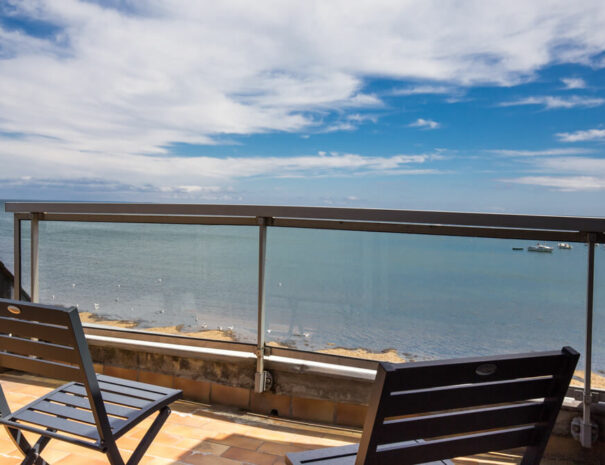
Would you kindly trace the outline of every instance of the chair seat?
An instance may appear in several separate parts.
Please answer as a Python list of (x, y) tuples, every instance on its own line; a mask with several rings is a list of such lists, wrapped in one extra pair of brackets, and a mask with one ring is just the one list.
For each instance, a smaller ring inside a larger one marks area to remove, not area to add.
[[(289, 465), (296, 465), (311, 464), (317, 462), (322, 465), (354, 465), (359, 447), (359, 443), (350, 445), (298, 452), (286, 454), (286, 463)], [(449, 460), (428, 462), (420, 465), (453, 465), (453, 462)], [(411, 442), (421, 442), (419, 439)]]
[[(88, 447), (103, 450), (85, 387), (82, 383), (71, 382), (64, 385), (6, 417), (0, 418), (0, 423), (20, 427), (42, 434), (47, 433), (47, 428), (53, 432), (74, 435), (81, 440), (70, 440), (68, 436), (62, 439), (82, 444), (82, 440), (89, 443)], [(99, 385), (113, 435), (118, 438), (154, 412), (176, 400), (181, 396), (182, 391), (103, 375), (97, 375)]]

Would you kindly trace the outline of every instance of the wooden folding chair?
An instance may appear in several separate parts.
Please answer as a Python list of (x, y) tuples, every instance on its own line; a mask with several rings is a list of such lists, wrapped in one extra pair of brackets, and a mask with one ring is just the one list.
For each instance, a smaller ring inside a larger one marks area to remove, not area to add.
[(401, 465), (434, 462), (457, 457), (526, 446), (521, 465), (539, 464), (575, 368), (579, 355), (573, 348), (565, 347), (560, 351), (399, 364), (380, 363), (360, 444), (287, 454), (287, 465)]
[[(0, 366), (47, 377), (71, 381), (12, 413), (0, 385), (0, 424), (4, 425), (19, 451), (25, 456), (22, 465), (47, 465), (46, 461), (40, 455), (51, 439), (57, 439), (105, 453), (111, 465), (125, 465), (115, 441), (154, 412), (159, 413), (126, 464), (134, 465), (139, 462), (171, 412), (169, 404), (182, 397), (182, 391), (101, 375), (95, 373), (78, 312), (75, 308), (65, 309), (43, 305), (0, 299)], [(25, 438), (21, 431), (37, 433), (40, 437), (32, 446)]]

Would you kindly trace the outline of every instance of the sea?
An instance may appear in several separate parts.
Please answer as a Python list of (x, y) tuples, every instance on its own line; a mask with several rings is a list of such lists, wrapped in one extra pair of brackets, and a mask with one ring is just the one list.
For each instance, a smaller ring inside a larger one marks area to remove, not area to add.
[[(555, 249), (550, 253), (527, 252), (530, 241), (284, 228), (268, 228), (265, 291), (266, 341), (306, 350), (338, 348), (365, 349), (372, 352), (395, 351), (406, 359), (417, 360), (558, 349), (566, 344), (584, 353), (586, 320), (587, 246), (574, 242), (571, 250), (558, 249), (556, 243), (544, 242)], [(40, 222), (39, 250), (40, 302), (70, 306), (95, 314), (101, 321), (126, 320), (135, 322), (138, 328), (171, 328), (185, 333), (219, 329), (233, 334), (238, 341), (255, 342), (258, 301), (258, 228), (244, 226), (157, 225), (58, 222)], [(596, 249), (593, 370), (605, 375), (605, 245)], [(13, 270), (13, 219), (0, 200), (0, 260)], [(23, 278), (25, 290), (29, 290), (29, 223), (23, 222)]]

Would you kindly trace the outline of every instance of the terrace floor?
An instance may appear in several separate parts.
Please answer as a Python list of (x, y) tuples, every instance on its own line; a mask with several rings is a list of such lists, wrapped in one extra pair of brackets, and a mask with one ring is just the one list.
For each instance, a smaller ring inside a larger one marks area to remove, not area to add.
[[(238, 409), (203, 404), (185, 401), (180, 401), (172, 405), (173, 412), (143, 459), (140, 465), (240, 465), (244, 464), (265, 465), (279, 465), (285, 463), (285, 454), (289, 452), (354, 443), (360, 439), (360, 430), (313, 424), (252, 414)], [(14, 410), (34, 400), (59, 384), (48, 380), (7, 372), (0, 375), (0, 381), (10, 406)], [(106, 457), (102, 454), (52, 439), (42, 455), (51, 465), (109, 465)], [(479, 464), (500, 465), (520, 462), (520, 455), (515, 453), (493, 453), (455, 460), (457, 465), (475, 465)], [(0, 465), (11, 465), (21, 463), (22, 458), (4, 430), (0, 428)], [(152, 421), (148, 420), (117, 441), (123, 456), (127, 459)], [(551, 462), (561, 465), (565, 462)]]

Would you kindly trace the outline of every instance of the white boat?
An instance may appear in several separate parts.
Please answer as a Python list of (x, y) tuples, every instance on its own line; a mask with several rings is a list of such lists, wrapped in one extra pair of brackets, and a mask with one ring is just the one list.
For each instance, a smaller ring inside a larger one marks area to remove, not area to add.
[(539, 243), (534, 246), (529, 246), (527, 250), (533, 252), (535, 252), (552, 253), (553, 249), (553, 248)]
[(568, 243), (558, 243), (558, 248), (560, 249), (564, 249), (568, 250), (572, 249), (572, 246)]

